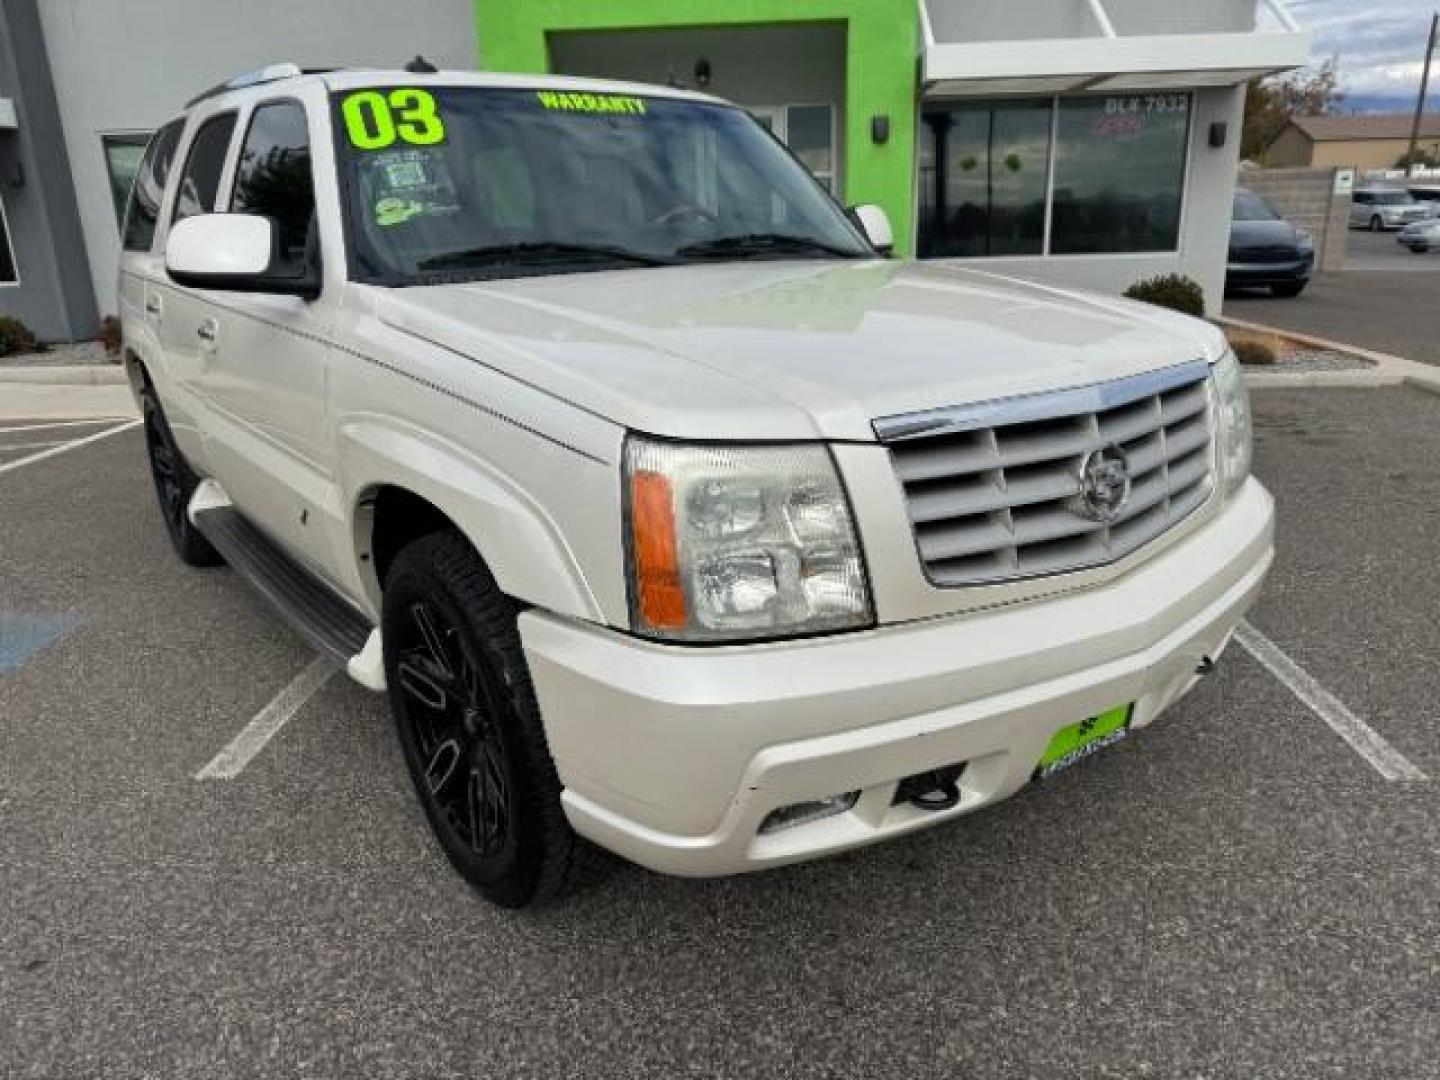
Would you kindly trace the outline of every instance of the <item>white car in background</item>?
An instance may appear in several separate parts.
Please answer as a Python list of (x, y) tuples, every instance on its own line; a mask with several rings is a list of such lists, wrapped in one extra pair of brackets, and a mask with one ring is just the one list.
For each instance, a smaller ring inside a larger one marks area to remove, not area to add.
[(1434, 248), (1440, 248), (1440, 219), (1432, 218), (1427, 220), (1406, 225), (1400, 232), (1396, 241), (1417, 254), (1423, 254)]
[(1354, 189), (1350, 216), (1351, 228), (1365, 228), (1375, 232), (1395, 230), (1413, 222), (1425, 220), (1432, 216), (1428, 204), (1421, 202), (1403, 188), (1375, 186)]
[(846, 211), (744, 110), (677, 89), (553, 77), (404, 70), (308, 73), (284, 64), (205, 93), (152, 142), (131, 197), (121, 275), (125, 363), (144, 412), (151, 471), (172, 545), (188, 564), (230, 563), (318, 650), (390, 700), (405, 761), (439, 845), (462, 875), (493, 902), (516, 907), (558, 895), (590, 874), (596, 844), (661, 872), (711, 876), (776, 866), (903, 835), (990, 805), (1152, 724), (1212, 667), (1259, 591), (1273, 556), (1273, 500), (1251, 473), (1251, 415), (1237, 360), (1217, 327), (1152, 307), (945, 266), (886, 259), (890, 225), (876, 206)]

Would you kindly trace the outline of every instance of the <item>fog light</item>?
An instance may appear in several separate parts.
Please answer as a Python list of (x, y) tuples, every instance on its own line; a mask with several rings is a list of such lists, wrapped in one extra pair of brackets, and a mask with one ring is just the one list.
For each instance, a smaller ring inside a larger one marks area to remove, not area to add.
[(845, 813), (855, 806), (860, 796), (860, 791), (853, 791), (821, 800), (795, 803), (776, 809), (765, 818), (758, 831), (761, 835), (774, 833)]

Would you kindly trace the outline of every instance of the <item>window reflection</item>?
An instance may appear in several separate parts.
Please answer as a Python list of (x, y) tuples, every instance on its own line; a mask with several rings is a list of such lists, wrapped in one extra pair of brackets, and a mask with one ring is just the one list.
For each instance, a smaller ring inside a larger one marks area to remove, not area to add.
[(1042, 254), (1052, 105), (1047, 101), (977, 105), (925, 111), (922, 155), (920, 252), (922, 256), (970, 256)]
[[(1178, 248), (1191, 107), (1189, 94), (1159, 93), (929, 105), (924, 110), (919, 152), (920, 225), (918, 250), (921, 257), (967, 257), (1172, 251)], [(1051, 236), (1045, 235), (1048, 199)]]
[(1180, 93), (1062, 100), (1058, 125), (1052, 252), (1056, 254), (1172, 251), (1178, 248), (1186, 146), (1189, 127), (1189, 97)]

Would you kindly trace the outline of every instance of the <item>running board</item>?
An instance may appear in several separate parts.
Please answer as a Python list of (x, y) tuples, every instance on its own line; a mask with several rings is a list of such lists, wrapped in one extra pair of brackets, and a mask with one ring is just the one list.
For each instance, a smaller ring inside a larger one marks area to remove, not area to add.
[(378, 646), (378, 634), (368, 618), (326, 583), (292, 559), (230, 505), (191, 505), (191, 521), (220, 553), (230, 567), (248, 581), (312, 647), (341, 666), (367, 686), (372, 682), (355, 670), (358, 662), (367, 669), (375, 665), (363, 662)]

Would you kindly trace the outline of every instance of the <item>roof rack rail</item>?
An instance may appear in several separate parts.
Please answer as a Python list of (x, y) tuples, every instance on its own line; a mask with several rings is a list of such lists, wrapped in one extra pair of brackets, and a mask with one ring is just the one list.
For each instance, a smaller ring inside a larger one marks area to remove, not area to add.
[(185, 108), (190, 108), (202, 101), (226, 92), (243, 88), (296, 77), (315, 72), (303, 70), (293, 62), (279, 62), (248, 72), (237, 75), (204, 91), (187, 102)]

